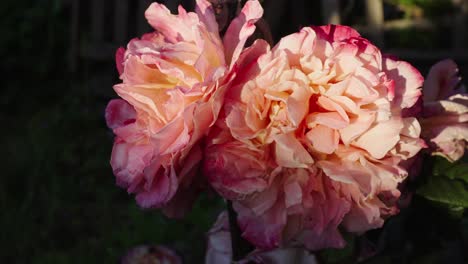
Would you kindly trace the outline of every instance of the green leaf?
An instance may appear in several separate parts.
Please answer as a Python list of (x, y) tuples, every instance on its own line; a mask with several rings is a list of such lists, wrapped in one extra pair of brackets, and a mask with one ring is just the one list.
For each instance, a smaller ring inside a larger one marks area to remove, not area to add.
[(468, 164), (467, 160), (463, 158), (453, 164), (444, 158), (440, 157), (433, 158), (434, 165), (433, 170), (433, 174), (436, 176), (443, 176), (447, 177), (451, 179), (458, 179), (468, 183)]
[(432, 162), (434, 162), (433, 173), (436, 176), (444, 176), (447, 171), (454, 165), (446, 159), (441, 157), (431, 157)]
[(429, 182), (417, 190), (417, 195), (418, 194), (426, 198), (426, 199), (445, 204), (455, 207), (459, 207), (468, 208), (468, 190), (466, 185), (462, 181), (456, 180), (452, 180), (448, 178), (440, 177), (433, 177)]
[(458, 179), (463, 181), (466, 183), (468, 183), (468, 163), (459, 163), (461, 164), (457, 164), (448, 169), (445, 174), (448, 178), (453, 179)]

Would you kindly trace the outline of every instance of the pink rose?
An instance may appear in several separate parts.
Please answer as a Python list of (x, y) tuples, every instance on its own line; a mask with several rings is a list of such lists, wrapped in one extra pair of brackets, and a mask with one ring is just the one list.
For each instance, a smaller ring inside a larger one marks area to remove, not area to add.
[(281, 174), (276, 176), (274, 181), (268, 189), (235, 202), (234, 207), (238, 214), (238, 223), (243, 232), (243, 236), (260, 249), (269, 250), (279, 247), (287, 247), (291, 245), (304, 245), (307, 249), (316, 250), (327, 248), (340, 248), (346, 245), (338, 229), (338, 225), (342, 222), (345, 215), (350, 209), (350, 202), (337, 191), (342, 187), (330, 180), (322, 171), (315, 168), (310, 169), (284, 169)]
[(146, 263), (151, 264), (149, 263), (172, 264), (182, 264), (181, 258), (172, 250), (166, 247), (157, 245), (141, 245), (143, 246), (138, 246), (129, 250), (125, 256), (121, 260), (120, 264), (141, 264)]
[[(424, 138), (430, 143), (432, 154), (441, 156), (452, 162), (456, 161), (464, 155), (465, 150), (468, 146), (468, 94), (465, 93), (455, 94), (460, 83), (461, 79), (458, 75), (458, 68), (454, 61), (450, 60), (444, 60), (434, 65), (431, 69), (424, 84), (424, 117), (422, 120)], [(464, 92), (464, 86), (459, 91)]]
[(274, 164), (267, 164), (272, 159), (268, 156), (270, 152), (262, 148), (258, 149), (252, 146), (245, 145), (241, 142), (234, 140), (227, 131), (217, 128), (213, 130), (212, 135), (217, 134), (217, 144), (210, 145), (205, 152), (205, 160), (204, 164), (205, 172), (212, 186), (224, 197), (230, 199), (237, 199), (253, 193), (261, 191), (269, 186), (269, 179), (263, 177), (269, 174), (274, 168)]
[(231, 263), (232, 257), (232, 249), (230, 229), (229, 225), (228, 216), (227, 212), (222, 212), (218, 217), (215, 223), (207, 234), (207, 249), (205, 257), (205, 264), (225, 264)]
[(132, 39), (125, 50), (122, 48), (117, 51), (116, 60), (122, 83), (115, 85), (114, 89), (123, 100), (115, 100), (110, 102), (106, 111), (108, 126), (114, 130), (116, 137), (111, 160), (111, 164), (119, 186), (127, 189), (129, 193), (135, 193), (138, 204), (145, 208), (165, 208), (165, 213), (174, 216), (181, 216), (197, 194), (200, 180), (196, 176), (202, 157), (200, 142), (214, 123), (222, 106), (226, 85), (235, 75), (234, 66), (247, 39), (255, 29), (254, 23), (261, 17), (263, 11), (258, 1), (248, 1), (239, 16), (232, 21), (224, 39), (220, 38), (212, 5), (205, 0), (197, 0), (196, 13), (187, 13), (181, 6), (177, 15), (172, 15), (163, 4), (154, 3), (147, 9), (145, 16), (155, 32), (145, 35), (140, 39)]
[(344, 26), (323, 26), (303, 29), (298, 33), (286, 36), (272, 49), (263, 41), (259, 40), (243, 52), (237, 62), (238, 71), (225, 96), (225, 104), (217, 127), (208, 137), (204, 172), (214, 188), (222, 195), (232, 200), (239, 217), (238, 221), (244, 237), (259, 248), (268, 249), (283, 246), (302, 244), (313, 250), (332, 247), (343, 247), (345, 242), (337, 228), (341, 225), (350, 232), (361, 232), (382, 226), (386, 218), (398, 212), (396, 202), (400, 194), (397, 188), (407, 175), (407, 171), (399, 165), (415, 156), (425, 145), (420, 136), (421, 128), (417, 119), (423, 79), (419, 72), (408, 63), (381, 55), (378, 49), (352, 29)]
[[(208, 233), (208, 239), (206, 256), (205, 261), (206, 264), (228, 264), (232, 263), (232, 254), (231, 237), (227, 213), (223, 212), (219, 216), (216, 222)], [(236, 262), (240, 264), (255, 263), (284, 264), (282, 263), (308, 264), (313, 264), (318, 263), (314, 255), (304, 249), (298, 248), (281, 248), (273, 250), (267, 251), (257, 249), (246, 256), (243, 260)]]

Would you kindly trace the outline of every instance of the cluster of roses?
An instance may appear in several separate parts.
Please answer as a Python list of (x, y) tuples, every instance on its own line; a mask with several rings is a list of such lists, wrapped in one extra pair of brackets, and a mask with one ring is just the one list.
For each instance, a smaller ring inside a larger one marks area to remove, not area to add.
[(257, 40), (249, 48), (243, 48), (263, 11), (258, 1), (249, 0), (221, 38), (211, 4), (205, 0), (197, 0), (196, 14), (179, 8), (178, 15), (172, 15), (164, 5), (153, 3), (146, 12), (146, 18), (155, 31), (129, 43), (126, 49), (118, 49), (116, 60), (122, 82), (113, 87), (121, 99), (111, 101), (106, 110), (107, 123), (116, 135), (111, 161), (118, 185), (135, 194), (138, 204), (145, 208), (162, 208), (167, 216), (180, 217), (188, 210), (197, 194), (205, 188), (206, 182), (223, 197), (233, 202), (242, 236), (258, 248), (265, 250), (289, 246), (303, 246), (311, 250), (343, 247), (345, 243), (338, 227), (350, 232), (362, 232), (382, 226), (386, 218), (398, 212), (399, 184), (407, 177), (409, 166), (426, 143), (420, 135), (427, 136), (427, 145), (454, 161), (463, 155), (468, 134), (468, 96), (451, 94), (458, 81), (456, 64), (448, 60), (433, 70), (430, 92), (424, 95), (427, 109), (423, 114), (422, 88), (424, 79), (418, 71), (406, 62), (381, 54), (378, 48), (349, 27), (333, 25), (303, 28), (300, 32), (284, 37), (273, 47), (263, 40)]

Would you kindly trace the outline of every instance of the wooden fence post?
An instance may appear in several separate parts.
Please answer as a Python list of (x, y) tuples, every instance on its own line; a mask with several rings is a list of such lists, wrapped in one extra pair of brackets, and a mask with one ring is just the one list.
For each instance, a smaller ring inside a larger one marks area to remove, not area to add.
[(119, 1), (114, 1), (115, 5), (114, 16), (114, 24), (113, 41), (121, 45), (127, 40), (128, 34), (128, 25), (129, 21), (128, 17), (129, 1), (127, 0), (117, 0)]
[(340, 9), (340, 5), (339, 0), (322, 0), (322, 14), (324, 21), (325, 24), (340, 24), (341, 22)]
[(75, 73), (78, 69), (79, 48), (80, 48), (79, 43), (80, 39), (79, 38), (79, 34), (80, 22), (79, 18), (80, 0), (73, 0), (71, 3), (71, 22), (70, 39), (69, 68), (70, 72)]
[(384, 34), (383, 27), (384, 23), (383, 4), (383, 0), (366, 0), (366, 16), (367, 22), (369, 26), (370, 31), (370, 35), (374, 43), (376, 43), (379, 48), (384, 48)]
[(104, 0), (93, 0), (90, 5), (91, 9), (90, 11), (91, 17), (91, 40), (93, 44), (102, 42), (104, 38), (104, 11), (105, 5)]

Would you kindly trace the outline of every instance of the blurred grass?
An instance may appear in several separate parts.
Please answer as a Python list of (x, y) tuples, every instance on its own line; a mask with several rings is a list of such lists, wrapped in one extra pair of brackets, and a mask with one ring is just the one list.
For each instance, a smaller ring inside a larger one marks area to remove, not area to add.
[(105, 106), (113, 93), (111, 80), (100, 87), (101, 91), (94, 91), (96, 84), (92, 82), (92, 75), (115, 75), (113, 61), (98, 66), (105, 69), (97, 73), (92, 69), (85, 69), (89, 74), (70, 75), (67, 71), (68, 13), (60, 0), (41, 0), (34, 2), (4, 0), (0, 12), (0, 28), (4, 33), (0, 38), (1, 69), (7, 80), (0, 91), (0, 121), (2, 125), (0, 143), (2, 147), (3, 167), (0, 183), (0, 224), (3, 228), (0, 234), (0, 263), (115, 263), (129, 248), (143, 244), (164, 244), (177, 250), (190, 263), (201, 263), (204, 257), (205, 233), (214, 221), (223, 205), (221, 200), (215, 200), (205, 196), (198, 201), (190, 215), (185, 220), (169, 220), (157, 211), (144, 211), (138, 208), (132, 196), (116, 186), (109, 163), (112, 146), (113, 135), (106, 127), (104, 117)]
[[(65, 81), (46, 81), (24, 98), (24, 106), (17, 110), (19, 114), (2, 117), (2, 123), (9, 125), (6, 134), (1, 137), (0, 142), (6, 152), (6, 172), (0, 185), (1, 225), (5, 228), (2, 232), (2, 263), (115, 263), (128, 248), (141, 244), (163, 244), (171, 246), (196, 263), (203, 259), (205, 239), (204, 234), (209, 228), (222, 204), (207, 198), (201, 200), (187, 219), (181, 221), (169, 220), (156, 211), (143, 211), (136, 206), (133, 198), (117, 187), (109, 165), (109, 160), (113, 137), (106, 127), (103, 117), (105, 102), (83, 94), (83, 84), (71, 84)], [(56, 98), (44, 96), (47, 92), (59, 94)]]

